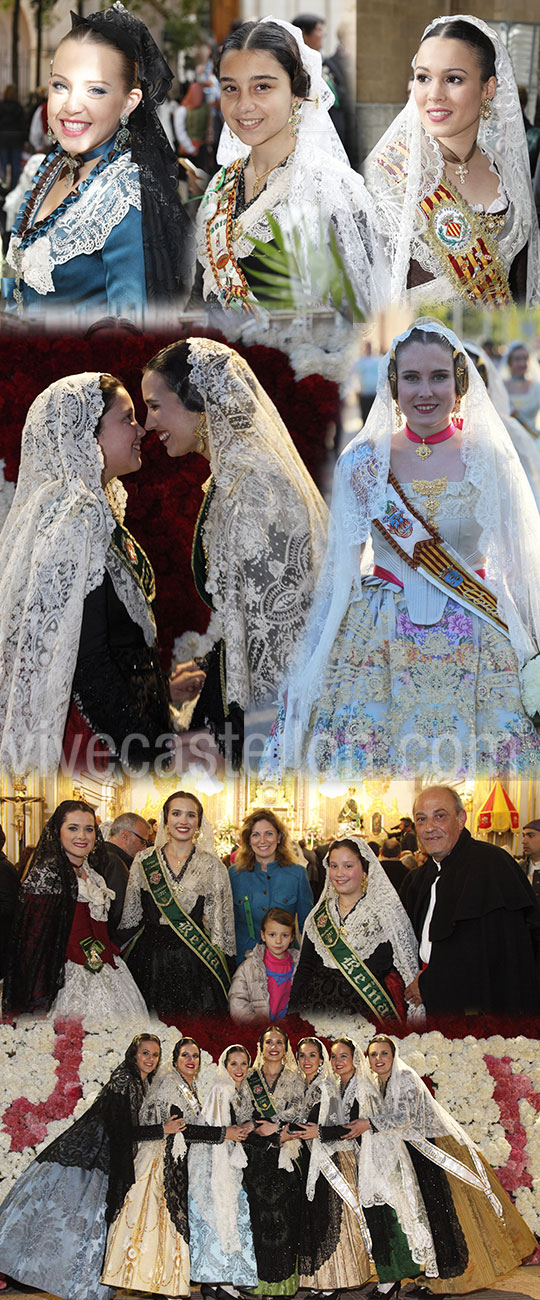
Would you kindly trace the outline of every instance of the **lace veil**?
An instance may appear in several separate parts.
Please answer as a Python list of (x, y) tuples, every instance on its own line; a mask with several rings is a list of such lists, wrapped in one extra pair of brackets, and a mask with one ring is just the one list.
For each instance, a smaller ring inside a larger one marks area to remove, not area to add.
[[(204, 399), (211, 470), (217, 487), (202, 533), (207, 559), (206, 587), (211, 596), (215, 613), (212, 625), (226, 640), (228, 699), (245, 708), (275, 698), (284, 680), (307, 616), (326, 545), (327, 510), (279, 414), (245, 360), (231, 348), (210, 339), (196, 338), (188, 340), (192, 383)], [(190, 655), (194, 653), (191, 634)]]
[[(422, 317), (411, 328), (395, 338), (390, 351), (381, 359), (376, 397), (363, 429), (348, 445), (337, 462), (334, 480), (328, 547), (299, 657), (289, 684), (283, 751), (286, 766), (299, 763), (313, 705), (318, 700), (326, 667), (342, 619), (351, 600), (362, 592), (361, 551), (370, 534), (372, 521), (381, 513), (385, 499), (395, 418), (388, 377), (388, 366), (392, 350), (416, 327), (446, 338), (453, 348), (464, 352), (464, 347), (453, 331), (436, 319)], [(466, 477), (476, 489), (475, 517), (482, 530), (478, 549), (486, 556), (486, 580), (497, 597), (499, 610), (508, 626), (511, 642), (521, 667), (540, 649), (540, 565), (538, 552), (539, 514), (527, 479), (503, 422), (496, 411), (472, 360), (468, 362), (468, 389), (461, 401), (460, 414), (463, 421), (461, 452)]]
[(95, 433), (104, 405), (99, 373), (90, 372), (59, 379), (37, 397), (30, 408), (23, 431), (19, 474), (14, 499), (0, 537), (2, 568), (0, 579), (0, 766), (22, 774), (34, 769), (57, 770), (76, 663), (85, 596), (101, 584), (106, 568), (130, 614), (142, 626), (149, 645), (155, 638), (155, 626), (146, 601), (125, 568), (116, 563), (108, 547), (118, 518), (122, 519), (127, 494), (117, 479), (102, 488), (103, 457)]
[[(414, 260), (435, 277), (440, 277), (440, 263), (424, 239), (418, 225), (417, 210), (420, 201), (435, 190), (444, 173), (444, 160), (437, 141), (423, 128), (413, 92), (407, 104), (390, 125), (365, 163), (366, 182), (376, 208), (376, 225), (387, 241), (391, 267), (391, 299), (399, 301), (405, 294), (410, 261)], [(497, 89), (491, 102), (492, 112), (487, 122), (480, 119), (477, 138), (478, 145), (496, 165), (511, 206), (510, 218), (496, 245), (507, 270), (522, 247), (528, 243), (527, 282), (527, 306), (540, 301), (540, 271), (538, 225), (531, 184), (528, 151), (517, 87), (509, 54), (497, 34), (481, 19), (468, 14), (451, 14), (433, 19), (424, 32), (421, 39), (425, 40), (434, 26), (461, 19), (480, 29), (491, 41), (495, 50)], [(409, 161), (407, 174), (398, 184), (389, 178), (380, 160), (384, 156), (392, 158), (397, 151), (402, 158), (403, 149)]]
[[(295, 149), (292, 155), (288, 198), (275, 215), (282, 229), (289, 234), (296, 228), (305, 247), (319, 247), (322, 238), (326, 243), (328, 221), (332, 223), (358, 303), (367, 313), (385, 304), (388, 298), (389, 281), (386, 259), (374, 230), (374, 207), (362, 177), (352, 169), (329, 113), (335, 97), (322, 75), (322, 55), (305, 44), (301, 29), (281, 19), (269, 15), (260, 22), (270, 22), (287, 30), (297, 42), (303, 67), (310, 77), (309, 97), (302, 102)], [(248, 157), (249, 148), (225, 126), (221, 135), (217, 157), (220, 164), (227, 166), (237, 159)], [(254, 232), (262, 239), (271, 239), (271, 231), (265, 235), (262, 230)], [(317, 300), (317, 286), (315, 278), (312, 283), (313, 297)]]
[[(361, 902), (347, 917), (346, 940), (363, 960), (367, 959), (379, 944), (389, 941), (392, 945), (394, 965), (407, 986), (418, 972), (418, 945), (411, 923), (399, 898), (377, 858), (366, 842), (357, 835), (345, 837), (354, 841), (368, 867), (368, 880), (366, 892)], [(314, 918), (321, 899), (307, 918), (304, 929), (325, 967), (332, 970), (336, 968), (331, 956), (320, 938)], [(328, 902), (330, 913), (338, 925), (342, 924), (336, 901), (336, 894), (331, 884), (328, 872), (329, 854), (325, 857), (326, 881), (321, 898)]]
[[(238, 1229), (239, 1211), (238, 1206), (242, 1183), (242, 1171), (247, 1165), (247, 1156), (242, 1143), (227, 1140), (219, 1144), (195, 1144), (190, 1147), (188, 1161), (191, 1193), (202, 1218), (219, 1236), (222, 1251), (231, 1253), (242, 1249)], [(225, 1127), (232, 1123), (231, 1109), (233, 1105), (237, 1124), (252, 1118), (253, 1105), (250, 1092), (245, 1081), (238, 1092), (225, 1064), (228, 1047), (220, 1056), (218, 1066), (218, 1078), (204, 1103), (201, 1115), (201, 1123)]]

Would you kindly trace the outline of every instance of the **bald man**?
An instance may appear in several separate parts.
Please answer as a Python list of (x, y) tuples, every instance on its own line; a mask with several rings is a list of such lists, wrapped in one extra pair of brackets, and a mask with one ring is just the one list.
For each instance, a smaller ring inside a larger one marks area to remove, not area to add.
[(540, 909), (528, 880), (509, 854), (492, 844), (473, 839), (466, 827), (466, 811), (457, 792), (448, 786), (432, 786), (419, 794), (413, 810), (418, 841), (429, 855), (424, 865), (410, 875), (400, 895), (418, 937), (420, 960), (424, 969), (405, 993), (415, 1002), (423, 1001), (429, 1015), (462, 1015), (486, 1013), (495, 1015), (526, 1016), (540, 1014)]

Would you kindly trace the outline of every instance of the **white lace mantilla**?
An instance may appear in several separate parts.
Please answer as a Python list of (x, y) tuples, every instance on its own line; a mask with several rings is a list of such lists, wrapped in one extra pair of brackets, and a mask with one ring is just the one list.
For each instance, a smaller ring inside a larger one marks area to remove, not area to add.
[(110, 546), (106, 560), (106, 569), (112, 581), (116, 594), (126, 609), (131, 619), (142, 629), (147, 645), (152, 646), (156, 640), (157, 630), (151, 606), (139, 584), (126, 566)]
[[(141, 199), (139, 171), (129, 152), (109, 163), (95, 178), (74, 203), (70, 205), (45, 232), (26, 247), (15, 234), (11, 239), (7, 257), (9, 262), (19, 270), (25, 283), (36, 292), (42, 295), (55, 293), (53, 275), (55, 266), (64, 264), (81, 255), (89, 255), (103, 248), (112, 231), (126, 216), (131, 205), (141, 211)], [(59, 172), (65, 163), (59, 159)]]
[[(159, 848), (158, 853), (165, 878), (173, 896), (185, 912), (192, 913), (199, 897), (204, 896), (204, 925), (213, 944), (228, 956), (233, 956), (236, 950), (232, 893), (227, 870), (219, 858), (209, 853), (196, 849), (180, 879), (176, 878), (168, 866), (164, 852)], [(143, 911), (141, 897), (143, 891), (151, 892), (143, 867), (143, 861), (155, 852), (153, 847), (137, 854), (130, 869), (121, 924), (121, 928), (131, 928), (140, 924), (143, 919)], [(163, 915), (159, 917), (161, 926), (169, 924)]]

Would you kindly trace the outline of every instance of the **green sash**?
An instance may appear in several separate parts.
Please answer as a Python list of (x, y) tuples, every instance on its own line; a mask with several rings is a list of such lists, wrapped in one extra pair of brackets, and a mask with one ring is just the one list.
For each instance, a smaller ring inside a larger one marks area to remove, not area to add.
[(156, 592), (154, 571), (146, 553), (124, 525), (117, 522), (110, 543), (112, 549), (138, 584), (150, 604), (154, 602)]
[(219, 950), (181, 907), (173, 896), (163, 873), (159, 850), (155, 850), (151, 855), (143, 860), (143, 869), (154, 901), (172, 929), (185, 944), (210, 971), (218, 981), (227, 997), (231, 979), (224, 956)]
[(330, 956), (343, 975), (378, 1019), (400, 1019), (398, 1012), (387, 992), (350, 946), (329, 915), (326, 901), (322, 901), (313, 918), (319, 936)]
[(277, 1113), (274, 1106), (271, 1096), (268, 1092), (265, 1084), (258, 1071), (253, 1071), (247, 1078), (247, 1083), (256, 1106), (265, 1119), (271, 1120), (277, 1117)]

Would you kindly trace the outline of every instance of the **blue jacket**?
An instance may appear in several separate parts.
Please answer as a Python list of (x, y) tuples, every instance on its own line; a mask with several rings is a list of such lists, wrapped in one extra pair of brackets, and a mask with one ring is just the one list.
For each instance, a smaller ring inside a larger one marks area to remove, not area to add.
[[(314, 901), (305, 866), (298, 864), (281, 866), (276, 861), (268, 865), (266, 872), (256, 862), (253, 871), (244, 870), (238, 871), (233, 864), (230, 870), (230, 881), (233, 895), (237, 953), (237, 963), (243, 961), (245, 954), (260, 942), (261, 921), (266, 911), (271, 907), (279, 907), (291, 913), (297, 920), (301, 932)], [(251, 934), (246, 913), (246, 897), (251, 911), (253, 934)]]

